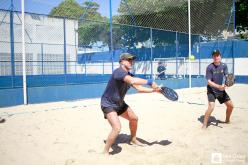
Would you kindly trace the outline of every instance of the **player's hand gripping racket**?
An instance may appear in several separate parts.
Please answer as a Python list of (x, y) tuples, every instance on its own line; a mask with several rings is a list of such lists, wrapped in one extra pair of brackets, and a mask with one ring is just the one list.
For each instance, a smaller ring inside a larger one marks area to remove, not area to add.
[(173, 89), (163, 86), (165, 87), (161, 87), (161, 93), (168, 99), (172, 101), (177, 101), (178, 99), (178, 95)]

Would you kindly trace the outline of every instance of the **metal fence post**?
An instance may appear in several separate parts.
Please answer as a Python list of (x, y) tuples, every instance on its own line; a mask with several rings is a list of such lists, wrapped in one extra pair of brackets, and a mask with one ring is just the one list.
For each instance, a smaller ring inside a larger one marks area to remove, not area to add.
[(235, 44), (234, 40), (231, 40), (232, 44), (232, 59), (233, 63), (232, 64), (233, 68), (232, 66), (232, 73), (235, 74), (235, 64), (234, 51), (235, 51), (234, 46), (234, 42)]
[(14, 83), (13, 80), (14, 82), (15, 70), (15, 65), (14, 50), (14, 31), (13, 12), (14, 14), (13, 7), (14, 7), (13, 4), (13, 0), (11, 0), (11, 4), (10, 17), (10, 40), (11, 56), (11, 67), (12, 83), (12, 88), (14, 87)]
[(27, 96), (27, 88), (26, 73), (26, 58), (25, 43), (25, 7), (24, 0), (21, 1), (22, 11), (22, 65), (23, 69), (22, 67), (23, 77), (22, 76), (23, 80), (23, 101), (24, 105), (27, 105), (28, 101)]
[[(85, 75), (87, 75), (87, 71), (86, 62), (86, 55), (84, 55), (84, 67)], [(85, 51), (86, 53), (86, 49), (85, 47)]]
[(44, 73), (44, 63), (43, 60), (44, 62), (44, 57), (43, 52), (44, 54), (43, 49), (43, 43), (41, 43), (41, 64), (42, 76)]
[(200, 41), (201, 43), (200, 38), (200, 34), (198, 37), (197, 51), (197, 52), (199, 59), (199, 75), (201, 75), (201, 60), (200, 47)]
[(178, 78), (178, 32), (176, 32), (176, 42), (175, 40), (176, 48), (176, 75)]
[(233, 15), (234, 21), (234, 33), (235, 35), (237, 31), (236, 26), (236, 5), (235, 7), (236, 0), (233, 0), (233, 11), (234, 17)]
[(67, 83), (66, 80), (67, 69), (67, 65), (66, 52), (67, 52), (66, 49), (66, 20), (67, 19), (63, 18), (63, 25), (64, 39), (64, 69), (65, 81), (65, 85)]
[(110, 14), (110, 51), (111, 55), (112, 67), (112, 73), (114, 69), (114, 64), (113, 49), (113, 33), (112, 29), (113, 31), (112, 26), (112, 0), (109, 0)]
[(151, 78), (153, 78), (153, 47), (152, 49), (153, 43), (153, 36), (152, 31), (153, 33), (152, 28), (150, 28), (150, 40), (151, 38), (150, 45), (151, 53), (150, 57), (151, 67)]
[(192, 84), (191, 79), (191, 74), (192, 76), (191, 69), (191, 62), (190, 58), (191, 54), (191, 11), (190, 2), (191, 4), (190, 0), (188, 0), (188, 23), (189, 37), (188, 41), (189, 43), (189, 54), (188, 52), (189, 61), (188, 59), (189, 63), (188, 61), (189, 67), (189, 87), (190, 89)]

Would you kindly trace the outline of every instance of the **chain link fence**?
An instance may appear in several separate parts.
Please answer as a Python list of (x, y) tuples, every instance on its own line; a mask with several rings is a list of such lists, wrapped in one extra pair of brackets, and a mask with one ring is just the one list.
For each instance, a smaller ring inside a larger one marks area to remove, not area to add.
[[(110, 0), (97, 0), (81, 1), (67, 0), (63, 1), (31, 0), (26, 0), (25, 27), (26, 69), (28, 87), (55, 85), (61, 85), (106, 82), (113, 70), (119, 66), (119, 55), (124, 52), (130, 52), (138, 56), (133, 71), (137, 76), (148, 78), (149, 77), (159, 78), (159, 73), (157, 69), (161, 63), (166, 66), (166, 78), (186, 78), (189, 74), (188, 67), (188, 44), (188, 9), (186, 0), (118, 0), (114, 1)], [(228, 37), (232, 36), (234, 31), (234, 19), (233, 0), (191, 0), (191, 5), (192, 53), (196, 58), (192, 63), (192, 76), (204, 76), (206, 66), (211, 62), (210, 57), (212, 49), (219, 49), (222, 51), (224, 62), (228, 62), (230, 72), (234, 70), (233, 51), (233, 43)], [(0, 70), (1, 88), (9, 88), (22, 87), (22, 68), (21, 25), (20, 1), (16, 0), (4, 0), (0, 5)]]
[[(188, 32), (188, 0), (126, 0), (122, 0), (119, 7), (118, 11), (119, 16), (114, 19), (115, 23), (127, 24), (145, 27), (148, 27), (173, 31), (182, 32)], [(233, 0), (190, 0), (191, 12), (191, 29), (192, 33), (197, 34), (205, 35), (215, 37), (223, 37), (222, 35), (223, 31), (234, 32), (234, 17)]]

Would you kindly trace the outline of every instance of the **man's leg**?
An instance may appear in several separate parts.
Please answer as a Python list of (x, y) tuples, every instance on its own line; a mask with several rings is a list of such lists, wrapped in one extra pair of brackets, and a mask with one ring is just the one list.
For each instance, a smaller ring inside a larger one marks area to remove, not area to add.
[(202, 128), (205, 129), (207, 128), (209, 118), (214, 109), (215, 105), (215, 102), (209, 102), (208, 104), (208, 108), (205, 113), (203, 124)]
[(111, 112), (106, 115), (106, 117), (112, 128), (112, 129), (106, 141), (106, 143), (104, 149), (103, 154), (105, 154), (109, 155), (109, 150), (110, 148), (114, 143), (117, 137), (120, 132), (121, 128), (121, 124), (118, 117), (117, 113), (114, 111)]
[(122, 115), (121, 113), (121, 117), (122, 117), (128, 120), (129, 122), (129, 126), (131, 134), (131, 143), (134, 144), (142, 146), (142, 143), (141, 143), (137, 140), (136, 135), (138, 123), (138, 118), (135, 113), (134, 113), (130, 107), (128, 107), (128, 108)]
[(232, 113), (234, 105), (233, 107), (233, 104), (231, 100), (230, 100), (226, 102), (225, 101), (226, 108), (227, 106), (226, 113), (226, 118), (225, 122), (228, 123), (230, 122), (230, 117)]

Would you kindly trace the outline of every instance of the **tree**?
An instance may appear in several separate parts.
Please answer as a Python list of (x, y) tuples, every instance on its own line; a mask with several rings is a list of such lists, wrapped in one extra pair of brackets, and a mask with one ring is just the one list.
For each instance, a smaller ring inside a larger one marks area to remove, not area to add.
[(99, 9), (99, 4), (98, 4), (95, 2), (87, 1), (83, 3), (82, 7), (84, 11), (83, 18), (81, 19), (88, 19), (98, 21), (102, 21), (104, 20), (104, 16), (103, 18), (98, 11)]
[(109, 27), (106, 23), (87, 21), (83, 22), (85, 23), (82, 22), (78, 30), (79, 36), (79, 45), (82, 47), (86, 46), (90, 46), (98, 42), (103, 42), (100, 44), (105, 45), (110, 45), (109, 42), (109, 37), (108, 33), (109, 31)]
[(109, 30), (107, 23), (103, 22), (107, 22), (107, 18), (102, 16), (101, 15), (98, 11), (100, 5), (95, 2), (88, 1), (84, 2), (81, 7), (75, 0), (63, 0), (57, 7), (53, 8), (49, 14), (50, 16), (54, 16), (65, 17), (71, 19), (77, 19), (79, 27), (78, 26), (79, 45), (87, 46), (92, 45), (97, 42), (102, 40), (103, 44), (109, 44), (109, 38), (108, 34)]
[[(161, 46), (175, 43), (175, 34), (169, 35), (169, 33), (166, 33), (165, 30), (171, 30), (178, 31), (177, 27), (183, 28), (187, 31), (187, 7), (184, 2), (182, 6), (178, 6), (178, 3), (182, 4), (181, 0), (168, 1), (164, 0), (142, 0), (142, 6), (139, 0), (123, 0), (118, 10), (121, 16), (115, 17), (114, 21), (123, 24), (130, 24), (145, 27), (157, 28), (152, 30), (153, 40), (153, 44), (157, 46)], [(124, 35), (124, 40), (128, 41), (124, 44), (128, 44), (129, 47), (133, 47), (139, 43), (144, 43), (150, 40), (150, 28), (131, 27), (125, 28), (124, 26), (123, 31)], [(176, 21), (178, 15), (186, 17), (180, 21)], [(166, 26), (169, 25), (170, 29)], [(180, 11), (176, 8), (180, 8)], [(175, 22), (171, 22), (172, 19)], [(175, 10), (178, 10), (176, 13)]]
[(107, 22), (108, 22), (106, 17), (100, 16), (102, 15), (98, 12), (99, 8), (99, 3), (87, 1), (82, 4), (82, 8), (84, 12), (81, 16), (79, 20), (79, 30), (78, 28), (79, 36), (79, 45), (84, 46), (93, 45), (93, 44), (98, 42), (101, 41), (103, 45), (110, 45), (109, 42), (109, 26)]
[(237, 30), (240, 34), (240, 37), (244, 39), (248, 39), (248, 30), (247, 32), (248, 28), (248, 1), (246, 0), (238, 0), (236, 3), (236, 24)]
[[(119, 18), (115, 18), (115, 21), (122, 24), (130, 24), (139, 26), (148, 27), (165, 30), (177, 32), (188, 32), (188, 4), (187, 0), (123, 0), (118, 10), (120, 14)], [(228, 22), (232, 5), (232, 0), (225, 1), (215, 0), (191, 0), (191, 32), (194, 34), (201, 34), (219, 37), (222, 31), (227, 27), (226, 22)], [(165, 37), (161, 37), (164, 35), (160, 32), (156, 32), (153, 37), (154, 45), (165, 45), (174, 42), (172, 42), (171, 38)]]
[(50, 12), (49, 15), (51, 16), (55, 16), (64, 17), (72, 19), (79, 19), (82, 14), (83, 14), (83, 10), (81, 6), (74, 0), (65, 0), (59, 4), (58, 7), (54, 7)]

